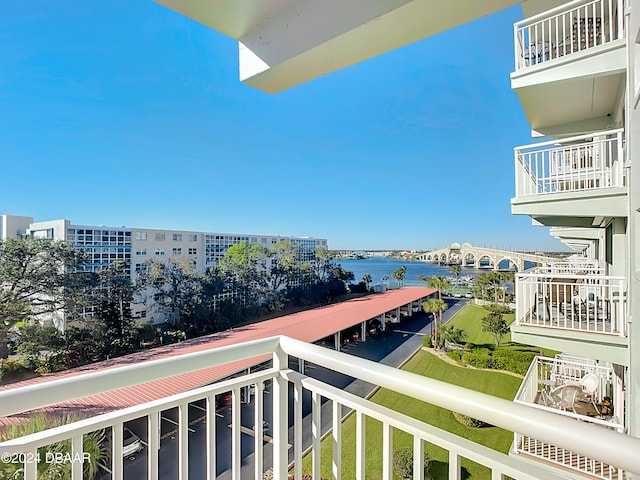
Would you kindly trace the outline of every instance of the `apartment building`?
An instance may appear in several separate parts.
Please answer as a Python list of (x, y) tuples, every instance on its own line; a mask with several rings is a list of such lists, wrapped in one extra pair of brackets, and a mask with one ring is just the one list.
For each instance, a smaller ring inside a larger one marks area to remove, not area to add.
[[(511, 76), (512, 88), (519, 98), (532, 130), (532, 143), (515, 148), (515, 195), (511, 202), (513, 214), (530, 216), (534, 225), (551, 226), (551, 234), (575, 251), (569, 262), (519, 273), (516, 282), (516, 321), (512, 328), (512, 340), (563, 352), (552, 358), (539, 357), (532, 365), (516, 397), (516, 401), (558, 411), (561, 415), (640, 437), (640, 386), (637, 381), (640, 370), (640, 334), (631, 320), (639, 316), (637, 271), (638, 267), (638, 178), (634, 142), (638, 137), (637, 95), (640, 87), (637, 64), (640, 53), (637, 47), (640, 2), (625, 0), (590, 1), (523, 3), (525, 19), (514, 25), (515, 68)], [(571, 451), (521, 435), (516, 435), (513, 450), (519, 456), (556, 464), (582, 475), (600, 478), (622, 478), (622, 472), (596, 458), (577, 458)]]
[[(33, 217), (6, 215), (0, 215), (0, 238), (15, 238), (24, 235), (70, 242), (77, 249), (85, 253), (87, 261), (80, 266), (83, 270), (96, 272), (116, 261), (124, 262), (126, 270), (133, 282), (146, 261), (169, 259), (191, 262), (196, 271), (203, 272), (209, 267), (215, 266), (231, 246), (243, 242), (258, 244), (268, 249), (279, 242), (286, 240), (299, 248), (301, 261), (314, 261), (317, 248), (328, 249), (327, 240), (307, 237), (296, 237), (265, 235), (214, 233), (209, 232), (110, 226), (100, 225), (77, 225), (66, 219), (35, 222)], [(152, 323), (160, 323), (166, 320), (164, 313), (149, 301), (150, 295), (138, 297), (132, 306), (133, 314)], [(62, 318), (57, 318), (56, 323), (62, 322)]]

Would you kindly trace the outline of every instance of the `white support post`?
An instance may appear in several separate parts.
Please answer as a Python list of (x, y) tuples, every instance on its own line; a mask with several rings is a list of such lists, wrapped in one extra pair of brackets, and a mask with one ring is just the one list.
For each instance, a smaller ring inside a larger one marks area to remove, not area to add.
[(382, 453), (383, 457), (382, 476), (383, 480), (392, 480), (393, 476), (393, 464), (392, 460), (393, 450), (393, 427), (389, 424), (385, 422), (383, 425), (383, 449)]
[(72, 437), (71, 452), (72, 456), (71, 471), (71, 476), (72, 480), (82, 480), (83, 476), (83, 462), (79, 460), (83, 458), (83, 435), (77, 435)]
[(312, 395), (312, 478), (319, 479), (321, 474), (321, 457), (320, 459), (321, 451), (320, 445), (321, 435), (321, 397), (317, 392), (313, 392)]
[(459, 454), (453, 450), (449, 450), (449, 474), (448, 478), (454, 480), (461, 479), (461, 458)]
[(231, 426), (231, 451), (232, 455), (231, 466), (231, 476), (233, 480), (241, 480), (241, 464), (242, 460), (241, 451), (241, 406), (240, 389), (235, 387), (232, 391)]
[(147, 464), (148, 480), (158, 480), (159, 474), (158, 461), (158, 457), (160, 446), (160, 412), (150, 412), (147, 417), (147, 433), (148, 437), (147, 460)]
[[(34, 461), (25, 461), (23, 464), (24, 471), (23, 476), (24, 480), (37, 480), (37, 470), (38, 462)], [(38, 454), (37, 449), (33, 449), (35, 450), (25, 452), (25, 459), (38, 459)], [(46, 460), (41, 458), (40, 458), (40, 463)]]
[(332, 472), (334, 480), (341, 480), (341, 459), (342, 455), (341, 446), (341, 405), (335, 400), (332, 401), (332, 431), (333, 449)]
[(335, 333), (334, 334), (334, 339), (335, 351), (339, 352), (340, 350), (340, 333), (339, 331)]
[(303, 406), (302, 387), (297, 384), (294, 387), (294, 480), (302, 480), (302, 459), (303, 447), (302, 440), (303, 412), (302, 408)]
[(112, 480), (121, 480), (123, 477), (123, 455), (122, 451), (123, 447), (123, 425), (121, 421), (117, 421), (112, 427), (112, 433), (111, 431), (112, 439)]
[(366, 448), (366, 416), (360, 411), (356, 411), (356, 466), (355, 464), (356, 472), (356, 480), (365, 480), (366, 466), (366, 454), (365, 456)]
[(189, 466), (188, 457), (188, 427), (189, 429), (188, 420), (188, 404), (184, 403), (178, 406), (179, 413), (178, 424), (178, 435), (179, 461), (178, 465), (179, 471), (179, 480), (188, 480), (188, 464)]
[(361, 337), (363, 342), (366, 341), (367, 329), (367, 322), (366, 320), (361, 323)]
[(304, 376), (305, 372), (305, 363), (304, 359), (299, 359), (299, 373), (303, 374)]
[(420, 437), (414, 436), (413, 443), (413, 480), (424, 480), (424, 442)]
[[(288, 416), (287, 412), (288, 408), (288, 388), (286, 380), (279, 373), (273, 380), (273, 414), (272, 421), (273, 443), (273, 468), (275, 480), (287, 480), (288, 466)], [(274, 351), (273, 360), (273, 367), (279, 371), (288, 369), (288, 355), (280, 349)]]
[(255, 384), (254, 397), (254, 421), (254, 436), (254, 454), (255, 478), (259, 479), (263, 478), (264, 472), (263, 464), (264, 452), (263, 444), (264, 438), (264, 431), (263, 426), (264, 414), (263, 410), (264, 386), (263, 382), (260, 381)]
[(206, 397), (206, 453), (207, 451), (206, 460), (206, 479), (215, 479), (217, 467), (216, 460), (216, 406), (215, 395)]

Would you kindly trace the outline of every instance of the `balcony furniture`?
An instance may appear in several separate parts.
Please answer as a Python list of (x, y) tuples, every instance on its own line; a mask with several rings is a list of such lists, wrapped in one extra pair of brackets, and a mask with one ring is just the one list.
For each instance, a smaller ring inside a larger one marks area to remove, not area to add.
[(576, 413), (575, 408), (575, 403), (578, 395), (582, 393), (582, 387), (578, 385), (566, 384), (568, 385), (561, 385), (553, 389), (547, 394), (545, 394), (543, 398), (545, 406), (548, 406), (566, 411), (570, 409), (574, 413)]
[(600, 385), (600, 379), (598, 375), (592, 372), (589, 372), (580, 380), (579, 385), (582, 390), (582, 396), (587, 399), (591, 402), (597, 414), (600, 415), (600, 411), (595, 401), (597, 391)]
[(579, 18), (573, 18), (572, 33), (573, 47), (572, 52), (576, 52), (588, 48), (593, 47), (602, 43), (601, 27), (602, 21), (600, 17), (592, 18), (593, 17)]
[(550, 59), (550, 53), (553, 49), (553, 46), (547, 41), (540, 41), (538, 42), (532, 43), (526, 48), (522, 49), (522, 56), (524, 60), (526, 66), (538, 64)]
[(577, 280), (574, 278), (551, 278), (548, 288), (546, 308), (548, 317), (551, 318), (551, 309), (554, 305), (560, 313), (564, 313), (567, 305), (572, 306), (573, 283)]

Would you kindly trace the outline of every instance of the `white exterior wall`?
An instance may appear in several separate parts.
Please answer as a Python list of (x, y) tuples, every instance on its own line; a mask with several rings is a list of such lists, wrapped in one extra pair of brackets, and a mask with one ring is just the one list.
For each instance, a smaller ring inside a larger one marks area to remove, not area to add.
[(14, 238), (14, 239), (26, 234), (28, 227), (34, 221), (33, 217), (18, 216), (12, 215), (0, 215), (0, 239)]

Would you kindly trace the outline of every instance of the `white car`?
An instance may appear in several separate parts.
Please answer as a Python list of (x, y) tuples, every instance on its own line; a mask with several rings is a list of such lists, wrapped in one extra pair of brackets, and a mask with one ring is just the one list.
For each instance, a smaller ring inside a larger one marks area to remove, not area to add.
[(143, 447), (140, 437), (135, 434), (128, 428), (124, 426), (123, 433), (123, 457), (127, 458), (132, 456), (141, 451)]
[(473, 298), (473, 294), (471, 292), (467, 292), (465, 295), (465, 298), (471, 299)]

